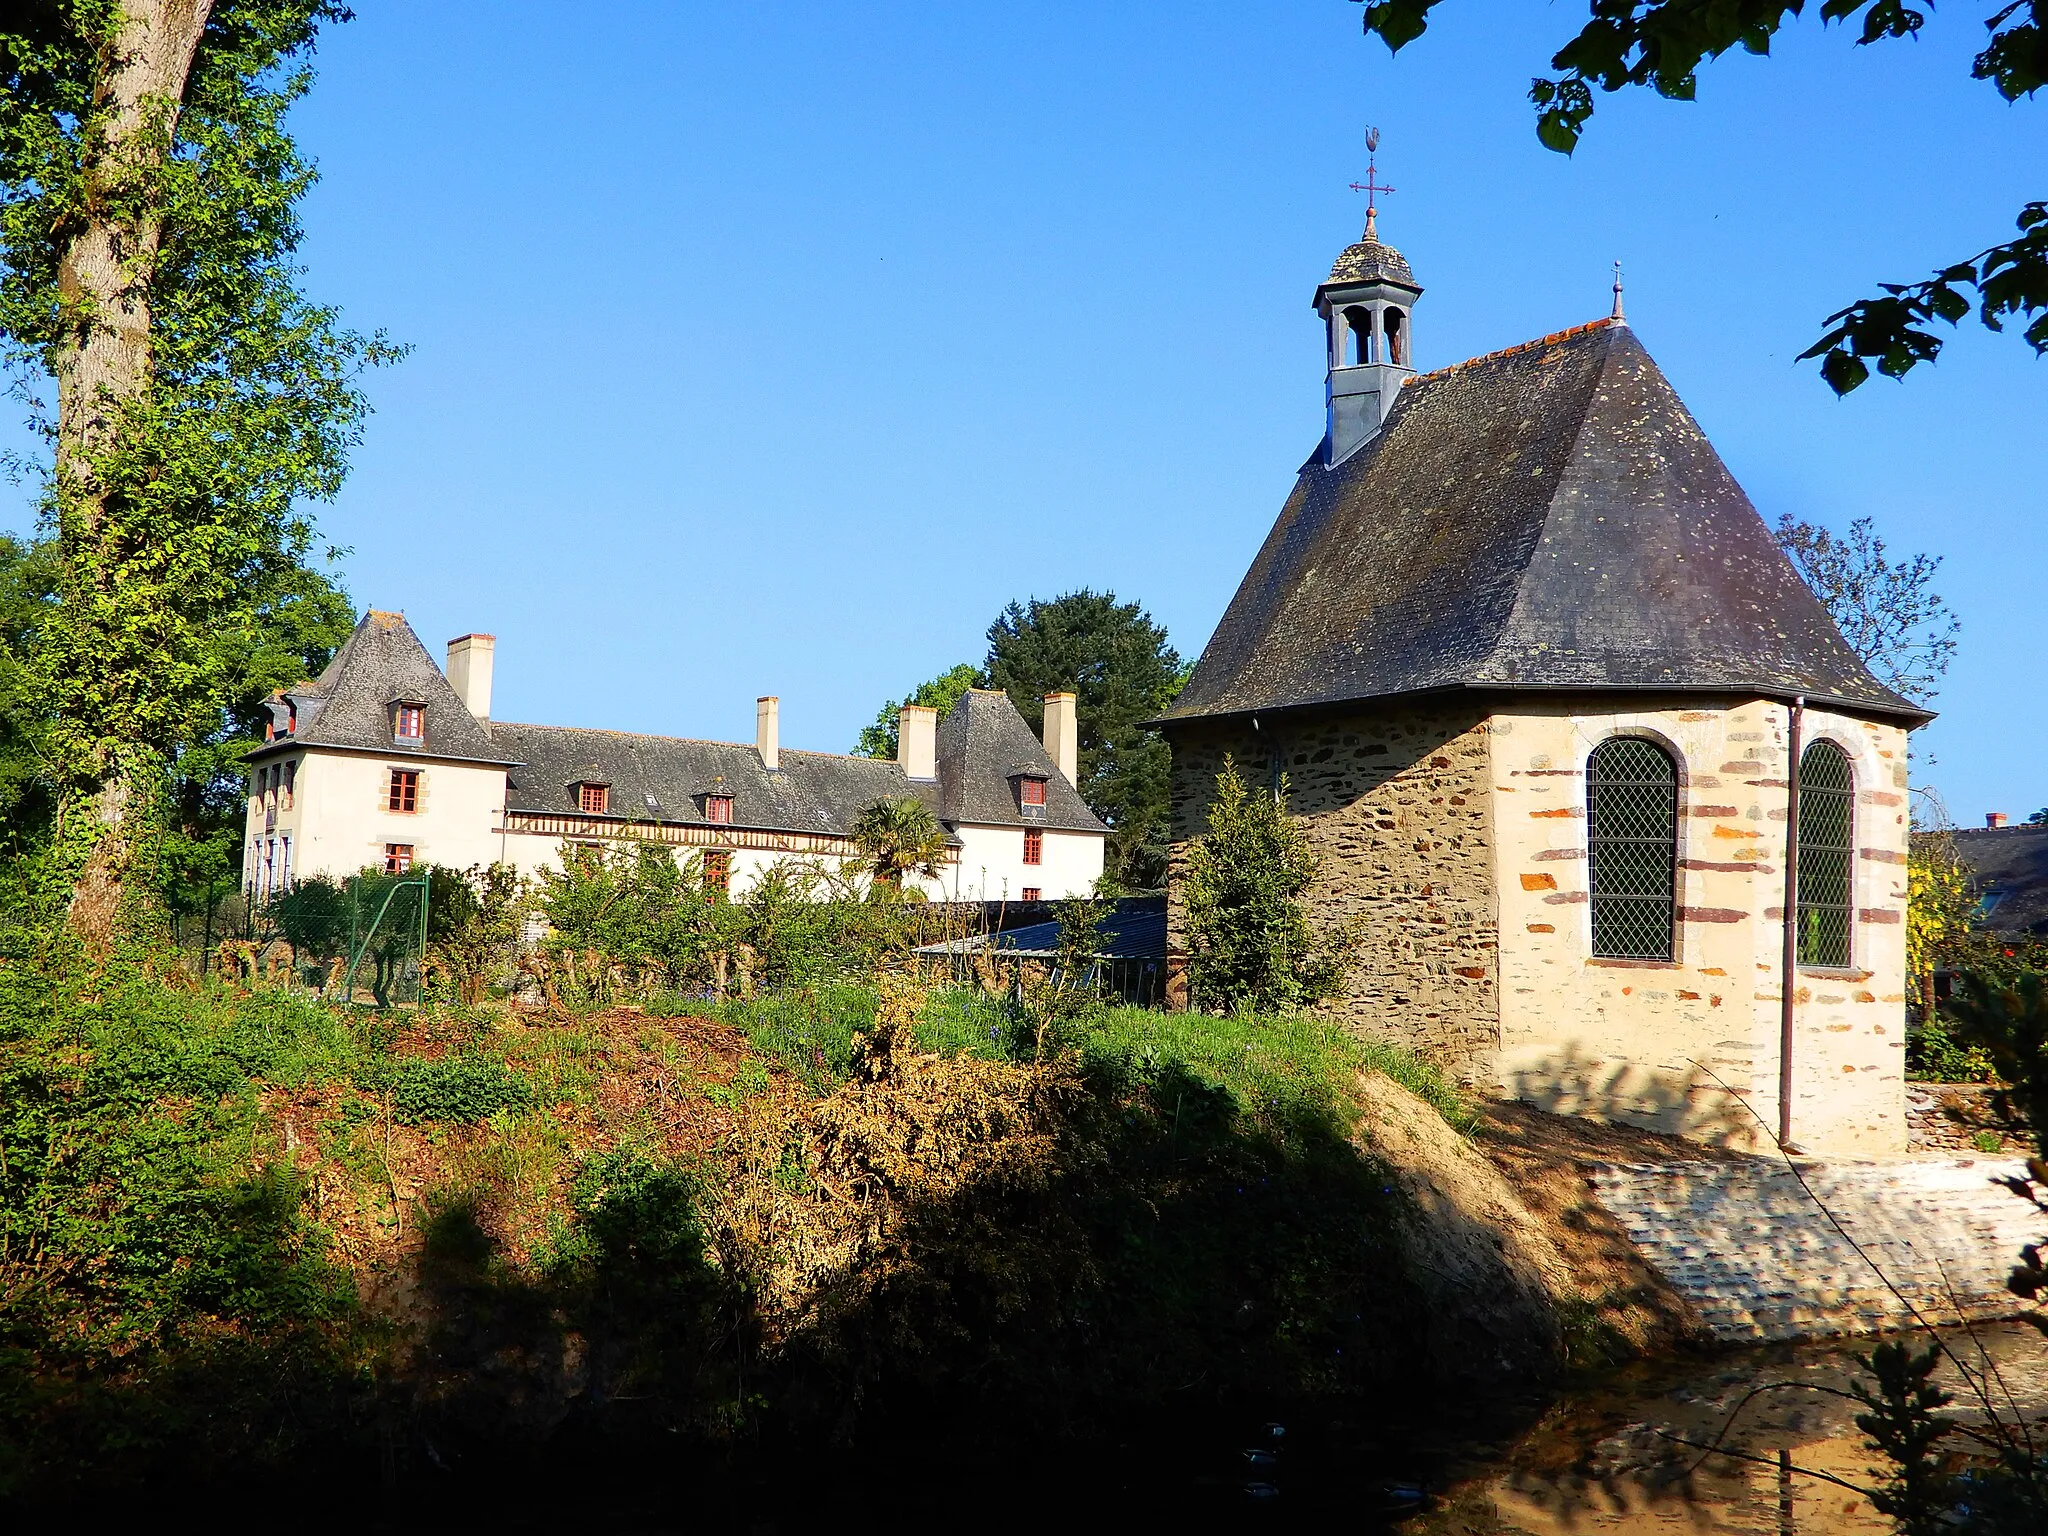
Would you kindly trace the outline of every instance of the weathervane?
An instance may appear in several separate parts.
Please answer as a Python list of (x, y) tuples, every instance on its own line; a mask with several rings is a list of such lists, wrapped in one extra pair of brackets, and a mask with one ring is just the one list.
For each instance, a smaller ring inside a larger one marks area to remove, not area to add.
[(1389, 185), (1377, 182), (1376, 173), (1376, 152), (1381, 132), (1375, 127), (1368, 127), (1365, 132), (1365, 140), (1369, 153), (1368, 173), (1365, 182), (1352, 181), (1349, 185), (1351, 190), (1366, 192), (1368, 199), (1368, 205), (1365, 230), (1365, 239), (1376, 239), (1376, 197), (1380, 194), (1393, 194), (1396, 189)]
[(1624, 321), (1622, 270), (1621, 262), (1618, 258), (1614, 263), (1613, 304), (1611, 319), (1617, 321)]

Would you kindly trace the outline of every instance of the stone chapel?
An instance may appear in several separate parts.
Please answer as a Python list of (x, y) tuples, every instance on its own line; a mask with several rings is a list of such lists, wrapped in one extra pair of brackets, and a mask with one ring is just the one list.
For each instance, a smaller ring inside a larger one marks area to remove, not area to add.
[[(1311, 905), (1328, 922), (1363, 918), (1364, 948), (1333, 1011), (1354, 1026), (1419, 1048), (1485, 1091), (1741, 1147), (1875, 1156), (1904, 1150), (1904, 913), (1908, 827), (1907, 732), (1931, 717), (1877, 681), (1842, 637), (1623, 317), (1619, 283), (1611, 316), (1428, 373), (1415, 372), (1412, 314), (1423, 288), (1371, 216), (1313, 296), (1327, 335), (1327, 429), (1163, 726), (1173, 746), (1175, 887), (1227, 756), (1253, 782), (1281, 786), (1321, 858)], [(1170, 902), (1169, 967), (1188, 942), (1177, 893)]]

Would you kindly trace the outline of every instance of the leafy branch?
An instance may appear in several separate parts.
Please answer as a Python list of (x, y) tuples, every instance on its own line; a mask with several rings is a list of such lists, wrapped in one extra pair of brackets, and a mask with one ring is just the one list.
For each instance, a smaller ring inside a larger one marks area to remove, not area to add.
[[(1767, 56), (1776, 33), (1805, 13), (1805, 0), (1590, 0), (1590, 20), (1550, 60), (1558, 75), (1534, 79), (1530, 89), (1540, 142), (1559, 153), (1572, 154), (1595, 110), (1595, 94), (1645, 86), (1668, 100), (1694, 100), (1700, 66), (1733, 50)], [(1938, 355), (1943, 341), (1926, 327), (1937, 319), (1953, 325), (1970, 313), (1973, 289), (1979, 319), (1996, 332), (2010, 316), (2033, 317), (2022, 334), (2037, 353), (2048, 353), (2048, 202), (2027, 203), (2018, 216), (2019, 238), (1944, 267), (1922, 283), (1881, 285), (1883, 295), (1860, 299), (1827, 318), (1828, 330), (1800, 359), (1820, 358), (1823, 379), (1839, 396), (1857, 388), (1869, 377), (1868, 357), (1886, 377), (1898, 378)], [(1990, 83), (2009, 102), (2031, 95), (2048, 82), (2048, 0), (2011, 0), (1985, 21), (1990, 40), (1973, 62), (1972, 77)], [(1824, 24), (1859, 22), (1857, 46), (1918, 35), (1927, 15), (1900, 0), (1825, 0), (1818, 10)], [(1364, 0), (1364, 29), (1396, 52), (1423, 34), (1439, 0)]]

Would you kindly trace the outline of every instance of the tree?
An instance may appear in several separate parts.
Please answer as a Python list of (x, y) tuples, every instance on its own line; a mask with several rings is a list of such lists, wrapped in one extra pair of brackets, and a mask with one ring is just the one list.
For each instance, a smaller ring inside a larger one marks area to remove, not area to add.
[(368, 407), (355, 382), (361, 368), (398, 355), (387, 343), (340, 329), (333, 311), (311, 304), (296, 286), (297, 205), (314, 178), (282, 126), (285, 110), (311, 86), (305, 63), (320, 25), (348, 14), (333, 0), (26, 0), (0, 24), (0, 332), (9, 366), (32, 401), (43, 378), (56, 381), (56, 411), (34, 403), (30, 421), (51, 446), (43, 511), (56, 536), (57, 580), (28, 667), (49, 711), (45, 750), (60, 807), (53, 873), (67, 890), (70, 928), (102, 955), (120, 933), (148, 926), (167, 780), (180, 752), (216, 731), (269, 601), (306, 559), (314, 534), (301, 504), (337, 491)]
[(935, 880), (949, 851), (946, 833), (929, 806), (916, 796), (901, 796), (876, 802), (858, 815), (850, 831), (853, 840), (869, 863), (872, 881), (900, 888), (905, 875), (913, 873)]
[(1285, 812), (1286, 780), (1271, 794), (1252, 791), (1231, 760), (1226, 758), (1208, 818), (1208, 832), (1191, 846), (1183, 889), (1188, 935), (1189, 982), (1196, 1006), (1217, 1010), (1286, 1011), (1331, 995), (1341, 980), (1343, 939), (1320, 941), (1311, 927), (1303, 898), (1318, 870), (1318, 859), (1297, 822)]
[(1005, 690), (1033, 730), (1042, 730), (1044, 694), (1067, 689), (1078, 693), (1079, 792), (1110, 828), (1107, 869), (1118, 883), (1132, 888), (1156, 888), (1164, 883), (1170, 818), (1170, 750), (1160, 733), (1141, 724), (1165, 711), (1185, 681), (1186, 669), (1163, 629), (1137, 603), (1119, 603), (1113, 593), (1083, 589), (1052, 599), (1010, 604), (988, 631), (987, 675), (991, 686)]
[[(1591, 19), (1550, 61), (1558, 77), (1536, 79), (1530, 89), (1540, 142), (1561, 153), (1571, 154), (1594, 110), (1593, 92), (1645, 85), (1668, 99), (1692, 100), (1701, 64), (1738, 46), (1753, 54), (1767, 54), (1780, 27), (1804, 14), (1804, 0), (1743, 0), (1721, 5), (1692, 0), (1590, 0)], [(1840, 395), (1866, 381), (1872, 357), (1880, 373), (1897, 378), (1938, 355), (1943, 340), (1926, 328), (1937, 320), (1952, 325), (1970, 313), (1972, 293), (1981, 322), (1998, 331), (2010, 316), (2032, 316), (2023, 337), (2039, 353), (2048, 353), (2048, 201), (2031, 201), (2018, 212), (2018, 237), (1947, 265), (1919, 283), (1885, 284), (1881, 296), (1861, 298), (1827, 318), (1827, 330), (1801, 357), (1821, 359), (1822, 378)], [(1973, 63), (1973, 78), (1989, 82), (2008, 102), (2032, 95), (2048, 80), (2048, 5), (2041, 0), (1992, 0), (1998, 7), (1985, 24), (1991, 36)], [(1927, 17), (1901, 0), (1825, 0), (1819, 11), (1824, 24), (1862, 15), (1858, 45), (1917, 36)], [(1422, 34), (1439, 0), (1365, 0), (1364, 29), (1397, 51)]]
[(863, 728), (855, 748), (858, 755), (887, 760), (895, 759), (898, 751), (898, 712), (907, 704), (935, 709), (943, 719), (969, 689), (984, 685), (981, 671), (969, 663), (960, 663), (917, 687), (904, 700), (886, 702), (871, 725)]
[(1941, 558), (1921, 554), (1899, 564), (1886, 559), (1885, 546), (1868, 517), (1853, 521), (1845, 538), (1785, 513), (1776, 525), (1775, 538), (1826, 608), (1851, 647), (1882, 682), (1916, 703), (1930, 702), (1955, 653), (1961, 623), (1931, 585)]

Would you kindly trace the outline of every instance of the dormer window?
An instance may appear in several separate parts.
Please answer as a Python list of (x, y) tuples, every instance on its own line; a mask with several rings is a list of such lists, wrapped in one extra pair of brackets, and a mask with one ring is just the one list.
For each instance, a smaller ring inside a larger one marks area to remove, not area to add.
[(1019, 776), (1016, 781), (1018, 802), (1021, 813), (1027, 818), (1041, 819), (1046, 815), (1047, 792), (1047, 781), (1044, 777), (1028, 776)]
[(397, 745), (420, 745), (424, 738), (424, 707), (417, 703), (401, 702), (393, 706), (393, 738)]
[(712, 793), (704, 796), (704, 814), (706, 821), (719, 824), (730, 824), (732, 820), (733, 800), (732, 795)]
[(609, 786), (603, 783), (583, 782), (576, 786), (579, 809), (586, 814), (602, 815), (609, 812)]

